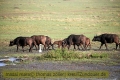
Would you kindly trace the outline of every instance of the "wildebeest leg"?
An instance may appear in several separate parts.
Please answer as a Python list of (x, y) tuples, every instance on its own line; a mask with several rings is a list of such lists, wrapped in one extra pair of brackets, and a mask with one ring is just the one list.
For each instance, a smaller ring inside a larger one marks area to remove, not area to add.
[(29, 44), (30, 50), (29, 48), (29, 52), (32, 52), (32, 48), (34, 47), (34, 44), (36, 48), (36, 52), (37, 50), (36, 44), (32, 43), (33, 44)]
[(103, 43), (101, 43), (101, 45), (99, 49), (100, 50), (103, 45)]
[[(84, 45), (81, 45), (82, 50), (84, 50), (84, 47), (83, 49)], [(83, 46), (83, 47), (82, 48), (82, 46)]]
[(64, 44), (62, 44), (62, 49), (65, 49), (66, 45), (68, 48), (68, 45)]
[(69, 50), (71, 45), (68, 45), (68, 50)]
[(34, 41), (32, 45), (32, 48), (35, 46), (37, 52), (37, 45), (35, 41)]
[(91, 44), (89, 43), (90, 44), (86, 44), (86, 50), (89, 46), (89, 49), (91, 49)]
[(106, 42), (105, 44), (106, 50), (108, 50)]
[(80, 50), (79, 46), (81, 45), (77, 45), (78, 49), (79, 50)]
[(60, 49), (60, 45), (58, 45), (59, 50)]
[(22, 46), (22, 49), (24, 53), (24, 46)]
[(89, 49), (91, 49), (91, 44), (87, 45), (89, 46)]
[(51, 49), (50, 48), (50, 45), (49, 44), (47, 50)]
[(54, 49), (54, 44), (52, 44), (52, 49)]
[(116, 49), (117, 51), (118, 44), (120, 49), (120, 44), (116, 43)]
[(32, 52), (32, 50), (30, 46), (29, 52)]
[(87, 49), (89, 45), (90, 44), (86, 45), (86, 49)]
[(38, 51), (39, 49), (39, 44), (37, 45), (38, 47)]
[(75, 43), (74, 45), (74, 50), (76, 50)]
[(86, 46), (84, 42), (83, 45), (84, 49), (82, 50), (86, 50)]
[[(37, 45), (35, 45), (36, 50), (37, 52)], [(34, 47), (33, 45), (32, 48)]]
[(17, 44), (17, 48), (16, 52), (18, 52), (18, 50), (19, 46)]
[[(45, 46), (44, 44), (43, 50), (45, 50)], [(47, 47), (47, 46), (46, 45), (46, 47)], [(46, 48), (46, 50), (47, 50), (47, 49)]]
[[(80, 45), (78, 45), (78, 50), (80, 50), (80, 47), (83, 49), (81, 44)], [(79, 46), (81, 46), (79, 47)]]
[(29, 52), (32, 52), (33, 45), (29, 45), (30, 49), (29, 48)]
[(46, 49), (46, 44), (44, 44), (44, 52)]
[(50, 46), (48, 43), (47, 48), (48, 51), (50, 47)]

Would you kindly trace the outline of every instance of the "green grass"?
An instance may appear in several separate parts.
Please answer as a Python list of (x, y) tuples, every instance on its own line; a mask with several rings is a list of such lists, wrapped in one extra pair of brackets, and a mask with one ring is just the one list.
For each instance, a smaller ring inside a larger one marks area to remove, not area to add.
[[(13, 0), (7, 1), (8, 0), (2, 1), (4, 0), (0, 1), (0, 26), (0, 39), (13, 39), (18, 36), (30, 36), (36, 34), (42, 34), (47, 35), (55, 39), (59, 39), (64, 38), (71, 34), (84, 34), (89, 37), (92, 38), (95, 34), (108, 33), (115, 33), (119, 35), (120, 35), (119, 31), (120, 29), (120, 22), (119, 24), (120, 19), (118, 17), (120, 16), (119, 12), (120, 10), (119, 9), (120, 5), (119, 0), (112, 1), (108, 0), (99, 0), (101, 1), (95, 0), (72, 0), (68, 1), (60, 0), (35, 0), (34, 1), (30, 0), (20, 1)], [(59, 34), (59, 36), (55, 35), (58, 34)]]
[(42, 56), (39, 56), (35, 59), (40, 60), (75, 60), (88, 59), (106, 59), (106, 61), (109, 57), (107, 53), (96, 53), (92, 52), (94, 53), (86, 52), (78, 52), (65, 50), (57, 49), (58, 50), (53, 50), (41, 55)]

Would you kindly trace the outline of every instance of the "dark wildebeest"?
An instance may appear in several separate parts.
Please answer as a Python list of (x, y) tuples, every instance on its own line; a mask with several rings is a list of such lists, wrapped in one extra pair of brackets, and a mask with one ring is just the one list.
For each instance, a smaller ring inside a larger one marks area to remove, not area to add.
[(30, 37), (35, 41), (37, 46), (38, 46), (38, 48), (36, 46), (36, 51), (37, 49), (39, 50), (39, 44), (40, 44), (44, 45), (45, 51), (46, 49), (46, 36), (42, 35), (34, 35)]
[(50, 46), (52, 46), (51, 38), (48, 36), (46, 36), (46, 42), (45, 43), (48, 48), (46, 49), (49, 50)]
[(77, 35), (71, 34), (73, 35), (67, 36), (69, 37), (65, 39), (63, 44), (68, 46), (68, 50), (69, 50), (71, 45), (74, 45), (74, 50), (75, 48), (76, 50), (75, 45), (80, 46), (78, 45), (82, 44), (85, 50), (86, 48), (85, 44), (86, 38), (84, 35)]
[(17, 53), (18, 51), (18, 47), (21, 46), (22, 46), (23, 51), (24, 53), (24, 46), (25, 46), (29, 45), (30, 49), (29, 48), (29, 52), (32, 52), (32, 48), (35, 44), (35, 41), (30, 37), (18, 37), (13, 40), (11, 41), (10, 42), (9, 46), (17, 45)]
[(107, 50), (108, 48), (107, 47), (107, 43), (114, 43), (112, 42), (116, 43), (116, 51), (119, 44), (119, 48), (120, 46), (119, 39), (118, 35), (114, 34), (102, 34), (98, 36), (94, 36), (94, 37), (92, 41), (97, 41), (101, 42), (101, 45), (99, 49), (101, 49), (101, 48), (103, 45), (104, 43)]
[(54, 45), (58, 45), (58, 47), (59, 49), (62, 45), (62, 41), (64, 40), (60, 40), (58, 41), (54, 41), (54, 43), (52, 45), (52, 49), (54, 49)]

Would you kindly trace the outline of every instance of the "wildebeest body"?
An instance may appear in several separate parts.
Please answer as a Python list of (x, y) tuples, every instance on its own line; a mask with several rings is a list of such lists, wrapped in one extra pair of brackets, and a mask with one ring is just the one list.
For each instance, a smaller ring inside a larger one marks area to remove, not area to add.
[(24, 46), (25, 46), (29, 45), (30, 49), (29, 48), (29, 52), (32, 52), (32, 48), (35, 44), (34, 40), (30, 37), (19, 37), (15, 38), (12, 42), (11, 40), (9, 46), (17, 45), (17, 50), (18, 52), (18, 47), (21, 46), (22, 46), (23, 51), (24, 53)]
[(98, 36), (94, 36), (93, 40), (91, 41), (97, 41), (101, 42), (101, 45), (99, 49), (101, 49), (101, 48), (103, 45), (104, 43), (106, 47), (106, 49), (108, 49), (107, 46), (106, 42), (107, 43), (114, 43), (112, 42), (116, 43), (116, 50), (119, 44), (120, 47), (119, 39), (118, 35), (114, 34), (102, 34)]
[[(31, 36), (32, 40), (33, 38), (34, 40), (36, 43), (36, 44), (38, 47), (39, 50), (39, 44), (40, 44), (44, 45), (45, 51), (46, 49), (46, 36), (42, 35), (35, 35)], [(37, 51), (37, 46), (36, 48)]]
[(84, 48), (85, 49), (86, 49), (85, 45), (86, 37), (83, 35), (75, 35), (73, 34), (69, 36), (68, 37), (65, 42), (68, 46), (68, 50), (72, 44), (73, 46), (74, 44), (74, 48), (75, 50), (75, 45), (80, 46), (78, 45), (83, 44)]

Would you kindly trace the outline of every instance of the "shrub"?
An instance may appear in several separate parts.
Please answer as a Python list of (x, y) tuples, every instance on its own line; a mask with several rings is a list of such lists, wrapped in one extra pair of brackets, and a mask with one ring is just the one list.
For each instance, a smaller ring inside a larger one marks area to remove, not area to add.
[(65, 49), (60, 50), (62, 49), (55, 49), (57, 50), (53, 50), (46, 52), (48, 53), (45, 53), (40, 56), (36, 57), (37, 60), (77, 60), (85, 58), (89, 59), (90, 58), (106, 58), (109, 56), (107, 54), (103, 53), (87, 53), (89, 54), (84, 53), (80, 53), (75, 51), (70, 51), (69, 49), (69, 51)]
[(72, 54), (76, 53), (74, 51), (70, 51), (63, 49), (64, 50), (58, 49), (54, 50), (49, 51), (41, 56), (41, 59), (51, 59), (64, 60), (68, 60), (74, 58), (72, 57), (76, 57)]
[(104, 53), (96, 53), (95, 55), (95, 53), (90, 56), (93, 58), (107, 58), (108, 56), (108, 54)]

